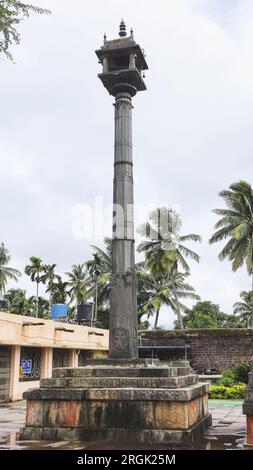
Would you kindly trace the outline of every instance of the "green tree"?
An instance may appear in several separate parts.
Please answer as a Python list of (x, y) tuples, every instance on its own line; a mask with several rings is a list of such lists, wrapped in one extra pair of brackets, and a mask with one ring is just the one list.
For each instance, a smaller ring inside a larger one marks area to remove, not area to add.
[(38, 317), (38, 313), (39, 293), (39, 285), (41, 281), (41, 274), (44, 270), (44, 267), (40, 258), (35, 257), (31, 257), (30, 260), (31, 264), (26, 266), (25, 269), (25, 274), (27, 274), (30, 278), (32, 282), (36, 282), (36, 299), (35, 311), (36, 317)]
[(147, 239), (139, 244), (138, 249), (138, 253), (144, 253), (145, 257), (145, 265), (153, 275), (160, 275), (161, 272), (165, 273), (174, 263), (176, 260), (185, 272), (189, 272), (190, 268), (186, 258), (199, 262), (200, 258), (198, 254), (186, 246), (185, 247), (185, 242), (201, 242), (201, 237), (196, 234), (181, 235), (180, 232), (182, 222), (178, 213), (165, 207), (161, 207), (152, 212), (149, 217), (149, 221), (140, 227), (137, 231)]
[(159, 315), (162, 306), (165, 305), (171, 308), (174, 313), (178, 314), (178, 308), (185, 310), (187, 307), (178, 299), (199, 299), (199, 296), (195, 293), (194, 288), (184, 281), (189, 274), (187, 273), (178, 273), (172, 277), (170, 271), (155, 277), (151, 274), (145, 271), (141, 274), (140, 269), (137, 276), (142, 277), (147, 295), (147, 299), (140, 308), (140, 316), (147, 315), (148, 319), (151, 316), (155, 315), (154, 330), (158, 328)]
[(251, 289), (253, 292), (253, 190), (250, 184), (244, 181), (240, 181), (232, 184), (228, 190), (221, 191), (219, 194), (224, 200), (227, 207), (226, 209), (214, 209), (214, 213), (221, 217), (214, 227), (216, 231), (210, 239), (211, 244), (219, 242), (228, 239), (227, 243), (219, 254), (219, 260), (227, 259), (232, 262), (232, 270), (235, 271), (246, 263), (248, 273), (251, 277)]
[[(110, 279), (112, 271), (112, 240), (106, 237), (104, 241), (105, 245), (105, 251), (96, 246), (91, 246), (94, 250), (92, 257), (92, 259), (86, 262), (87, 273), (88, 273), (87, 285), (89, 289), (89, 296), (92, 296), (94, 300), (96, 316), (98, 321), (103, 327), (108, 328), (109, 324), (110, 296)], [(139, 313), (138, 318), (140, 322), (141, 320), (143, 302), (148, 300), (148, 292), (145, 291), (145, 284), (141, 276), (139, 276), (139, 270), (143, 271), (143, 263), (136, 263), (137, 293), (137, 308)]]
[(147, 320), (143, 320), (145, 321), (140, 321), (138, 326), (140, 331), (142, 331), (149, 330), (150, 326), (150, 322)]
[(49, 306), (49, 301), (46, 299), (40, 296), (38, 298), (34, 296), (27, 298), (27, 303), (26, 305), (27, 311), (34, 312), (38, 305), (38, 313), (36, 317), (45, 319), (49, 319), (50, 316), (49, 311), (50, 313)]
[(253, 291), (242, 291), (240, 294), (241, 302), (236, 302), (234, 305), (234, 314), (239, 314), (241, 320), (243, 324), (247, 323), (246, 324), (249, 328), (253, 329)]
[[(35, 296), (29, 297), (26, 296), (26, 291), (21, 289), (9, 289), (5, 296), (9, 303), (10, 313), (28, 316), (35, 316), (35, 313), (37, 305), (37, 299)], [(45, 319), (49, 317), (49, 302), (45, 299), (39, 296), (38, 301), (38, 317), (41, 318), (45, 318)]]
[(45, 265), (43, 266), (43, 270), (44, 274), (41, 277), (41, 282), (47, 286), (46, 291), (47, 292), (49, 293), (49, 311), (51, 311), (52, 303), (52, 288), (53, 282), (60, 278), (59, 277), (55, 272), (56, 264), (51, 264), (53, 265)]
[(178, 213), (165, 207), (161, 207), (152, 212), (149, 217), (149, 221), (140, 227), (138, 232), (147, 239), (138, 245), (138, 252), (144, 253), (145, 259), (145, 268), (159, 281), (160, 277), (165, 275), (169, 271), (171, 271), (170, 279), (171, 281), (171, 288), (174, 289), (174, 296), (176, 311), (181, 329), (183, 325), (180, 303), (177, 299), (177, 290), (175, 285), (173, 288), (173, 279), (179, 275), (179, 267), (181, 267), (185, 273), (190, 273), (190, 268), (186, 258), (199, 262), (200, 258), (198, 254), (186, 246), (184, 242), (201, 242), (201, 237), (196, 234), (180, 235), (181, 223), (181, 219)]
[[(219, 328), (237, 328), (244, 326), (238, 320), (235, 315), (229, 315), (224, 313), (220, 310), (220, 306), (209, 301), (199, 301), (191, 309), (187, 309), (183, 318), (184, 327), (189, 329), (208, 328), (214, 329)], [(179, 328), (178, 322), (175, 322), (175, 327)]]
[(30, 315), (31, 313), (28, 308), (27, 302), (26, 291), (21, 289), (9, 289), (7, 293), (5, 294), (5, 298), (8, 300), (9, 304), (10, 313), (24, 315)]
[(1, 0), (0, 3), (0, 54), (4, 54), (7, 58), (12, 60), (12, 56), (9, 50), (10, 46), (13, 44), (19, 45), (20, 41), (20, 35), (16, 28), (23, 19), (30, 16), (30, 13), (46, 14), (50, 14), (49, 10), (44, 9), (28, 4), (22, 2), (17, 0)]
[(18, 279), (21, 275), (21, 273), (17, 270), (8, 266), (9, 263), (11, 258), (9, 252), (2, 242), (0, 248), (0, 298), (2, 298), (6, 290), (6, 288), (8, 280), (11, 280), (18, 281)]
[(53, 283), (51, 287), (52, 299), (52, 303), (67, 303), (69, 295), (68, 288), (68, 283), (67, 281), (63, 281), (60, 276), (58, 276), (57, 280), (58, 281)]
[(72, 268), (72, 272), (67, 272), (66, 274), (69, 278), (68, 282), (70, 301), (75, 302), (76, 306), (83, 303), (87, 300), (87, 294), (88, 296), (86, 285), (86, 273), (85, 264), (79, 264), (77, 265), (73, 265)]
[(104, 241), (105, 245), (105, 250), (92, 245), (94, 252), (92, 255), (92, 259), (86, 262), (86, 267), (88, 276), (87, 280), (88, 296), (94, 298), (94, 320), (100, 321), (104, 326), (109, 324), (110, 289), (110, 279), (112, 271), (112, 240), (106, 237)]

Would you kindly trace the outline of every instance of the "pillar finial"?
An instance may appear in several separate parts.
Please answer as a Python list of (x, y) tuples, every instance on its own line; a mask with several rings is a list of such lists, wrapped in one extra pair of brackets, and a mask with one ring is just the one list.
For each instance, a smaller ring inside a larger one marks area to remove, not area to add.
[(120, 25), (119, 36), (121, 37), (125, 37), (127, 34), (126, 30), (126, 26), (124, 21), (122, 18)]

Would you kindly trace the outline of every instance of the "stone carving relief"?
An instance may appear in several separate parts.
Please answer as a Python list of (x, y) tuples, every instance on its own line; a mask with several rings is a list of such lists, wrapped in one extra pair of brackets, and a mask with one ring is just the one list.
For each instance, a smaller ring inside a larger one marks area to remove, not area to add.
[(112, 339), (113, 347), (114, 351), (121, 353), (128, 353), (129, 351), (129, 343), (130, 339), (129, 332), (127, 329), (121, 328), (115, 328), (112, 333)]

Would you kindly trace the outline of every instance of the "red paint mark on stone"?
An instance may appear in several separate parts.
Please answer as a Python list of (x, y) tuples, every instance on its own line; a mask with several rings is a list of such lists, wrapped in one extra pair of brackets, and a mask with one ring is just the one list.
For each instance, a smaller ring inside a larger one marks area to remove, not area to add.
[(65, 401), (61, 402), (60, 403), (60, 408), (59, 412), (60, 424), (65, 425), (63, 426), (75, 427), (78, 425), (80, 410), (80, 403), (74, 402), (75, 401), (67, 402), (63, 402)]

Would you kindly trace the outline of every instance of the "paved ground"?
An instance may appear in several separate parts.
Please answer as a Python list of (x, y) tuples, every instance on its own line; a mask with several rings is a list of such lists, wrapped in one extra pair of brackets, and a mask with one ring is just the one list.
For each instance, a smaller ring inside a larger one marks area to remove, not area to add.
[[(238, 401), (225, 401), (211, 400), (209, 403), (209, 408), (213, 418), (213, 425), (208, 431), (204, 437), (202, 442), (198, 444), (196, 448), (213, 449), (223, 449), (227, 448), (234, 449), (242, 449), (245, 436), (245, 417), (242, 413), (242, 402)], [(18, 440), (18, 433), (24, 424), (25, 418), (25, 401), (5, 404), (0, 405), (0, 449), (56, 449), (74, 449), (95, 448), (99, 449), (99, 443), (85, 444), (87, 443), (55, 442), (44, 443), (35, 441), (23, 442)]]
[(206, 433), (204, 439), (206, 442), (205, 448), (210, 449), (224, 449), (228, 448), (235, 449), (243, 449), (246, 433), (246, 418), (242, 413), (242, 401), (213, 400), (209, 400), (209, 410), (212, 415), (212, 425)]

